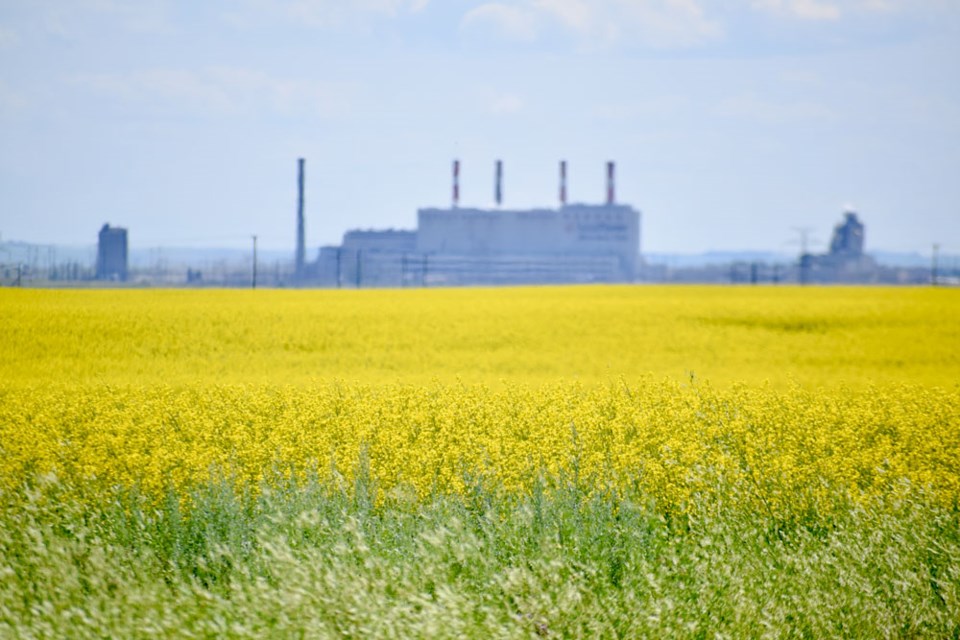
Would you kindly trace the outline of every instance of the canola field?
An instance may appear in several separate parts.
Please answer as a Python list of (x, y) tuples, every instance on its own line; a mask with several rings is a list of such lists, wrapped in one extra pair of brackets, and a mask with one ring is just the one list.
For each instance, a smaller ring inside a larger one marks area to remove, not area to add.
[(0, 291), (0, 584), (0, 636), (336, 637), (781, 637), (938, 637), (960, 635), (960, 292), (945, 289), (625, 286), (373, 291), (228, 291), (220, 290)]
[(811, 388), (842, 384), (859, 387), (885, 382), (951, 386), (960, 370), (957, 291), (883, 288), (585, 287), (353, 291), (234, 291), (212, 290), (2, 291), (0, 299), (1, 347), (0, 375), (7, 383), (45, 385), (58, 383), (126, 386), (256, 384), (300, 386), (331, 380), (381, 385), (397, 381), (414, 384), (463, 382), (498, 386), (503, 380), (532, 386), (570, 380), (592, 384), (622, 377), (685, 380), (691, 375), (716, 385), (768, 383), (780, 389), (798, 383)]

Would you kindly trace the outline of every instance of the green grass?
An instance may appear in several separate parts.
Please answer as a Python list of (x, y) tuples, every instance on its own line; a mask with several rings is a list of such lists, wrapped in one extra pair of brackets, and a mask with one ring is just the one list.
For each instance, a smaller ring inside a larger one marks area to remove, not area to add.
[(313, 482), (294, 484), (279, 482), (260, 495), (237, 495), (227, 482), (213, 481), (195, 490), (186, 509), (177, 495), (157, 505), (131, 493), (85, 496), (51, 478), (35, 478), (15, 491), (0, 494), (0, 637), (193, 637), (562, 638), (693, 637), (960, 637), (960, 510), (936, 506), (912, 488), (874, 505), (834, 510), (839, 516), (786, 523), (738, 510), (735, 504), (701, 505), (689, 515), (668, 517), (641, 496), (586, 495), (574, 482), (547, 482), (523, 497), (479, 486), (462, 498), (441, 495), (422, 502), (400, 490), (383, 496), (363, 477), (347, 490)]

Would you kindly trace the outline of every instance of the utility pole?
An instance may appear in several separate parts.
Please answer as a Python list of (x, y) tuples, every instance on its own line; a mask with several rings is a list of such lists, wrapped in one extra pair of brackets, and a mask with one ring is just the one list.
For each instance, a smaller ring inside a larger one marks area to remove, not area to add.
[(813, 229), (810, 227), (795, 227), (793, 230), (800, 235), (800, 244), (801, 248), (799, 266), (800, 284), (807, 284), (810, 259), (808, 253), (808, 249), (809, 235)]
[(252, 261), (252, 289), (256, 289), (257, 283), (257, 235), (252, 235), (253, 250)]
[(931, 285), (936, 286), (938, 282), (938, 262), (939, 244), (935, 242), (932, 246), (931, 280)]

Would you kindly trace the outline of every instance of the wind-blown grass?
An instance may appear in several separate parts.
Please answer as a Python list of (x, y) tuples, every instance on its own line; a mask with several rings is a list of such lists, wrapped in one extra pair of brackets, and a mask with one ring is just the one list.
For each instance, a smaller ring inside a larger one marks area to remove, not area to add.
[(567, 479), (547, 480), (522, 498), (480, 485), (460, 496), (438, 495), (423, 501), (398, 491), (384, 498), (362, 473), (347, 491), (313, 479), (293, 484), (276, 483), (256, 496), (239, 496), (230, 484), (215, 481), (195, 488), (190, 513), (183, 512), (175, 495), (158, 506), (132, 493), (93, 505), (63, 497), (64, 486), (52, 477), (1, 496), (0, 539), (0, 635), (75, 637), (502, 637), (949, 637), (960, 633), (960, 516), (955, 508), (938, 507), (920, 491), (903, 490), (897, 498), (839, 508), (828, 523), (784, 523), (732, 505), (701, 503), (696, 511), (668, 519), (641, 495), (615, 495), (586, 491)]

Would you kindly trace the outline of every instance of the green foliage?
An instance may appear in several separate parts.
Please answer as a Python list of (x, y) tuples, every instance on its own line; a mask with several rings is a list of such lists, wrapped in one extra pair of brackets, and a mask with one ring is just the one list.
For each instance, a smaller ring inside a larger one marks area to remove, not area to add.
[(318, 480), (273, 482), (259, 494), (240, 495), (229, 480), (214, 480), (194, 491), (188, 510), (176, 494), (159, 504), (125, 491), (108, 501), (75, 500), (77, 494), (52, 477), (38, 478), (0, 496), (0, 632), (3, 637), (591, 637), (950, 637), (960, 633), (960, 514), (911, 489), (869, 505), (834, 509), (832, 518), (785, 522), (727, 505), (704, 505), (686, 515), (668, 518), (643, 496), (583, 491), (573, 478), (546, 479), (526, 496), (477, 485), (461, 497), (439, 494), (425, 501), (397, 488), (384, 496), (362, 471), (351, 489)]

